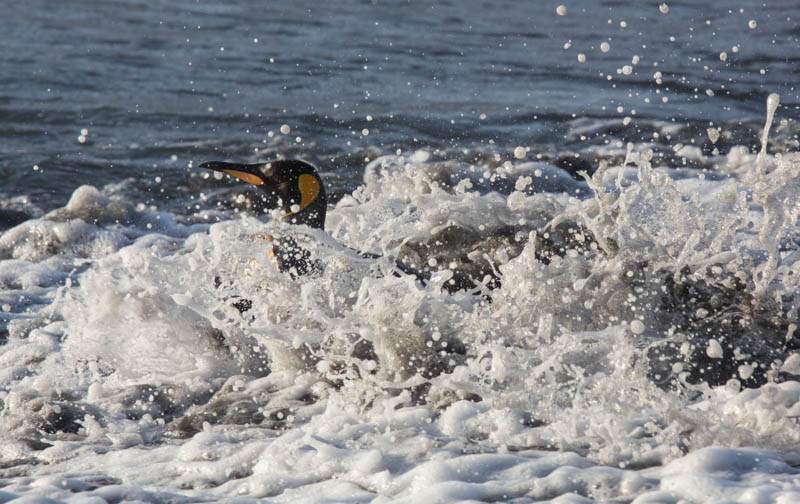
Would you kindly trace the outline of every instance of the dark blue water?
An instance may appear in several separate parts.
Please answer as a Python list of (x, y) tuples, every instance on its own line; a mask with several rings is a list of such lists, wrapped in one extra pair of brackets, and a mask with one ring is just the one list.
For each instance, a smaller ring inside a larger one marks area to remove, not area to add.
[[(99, 187), (134, 177), (141, 182), (130, 186), (152, 205), (177, 200), (172, 209), (177, 212), (186, 201), (181, 195), (193, 164), (208, 158), (262, 159), (274, 156), (301, 156), (319, 164), (339, 190), (351, 189), (360, 181), (365, 159), (382, 153), (426, 147), (444, 158), (478, 152), (508, 152), (522, 144), (547, 157), (561, 151), (581, 151), (602, 145), (609, 135), (628, 141), (649, 140), (652, 124), (671, 121), (685, 128), (682, 141), (701, 140), (708, 123), (762, 121), (767, 93), (781, 94), (781, 118), (791, 122), (800, 116), (797, 84), (800, 59), (800, 4), (794, 1), (671, 2), (665, 15), (655, 2), (569, 1), (566, 16), (556, 15), (556, 3), (466, 1), (441, 3), (344, 1), (322, 6), (318, 2), (196, 1), (96, 1), (75, 3), (34, 0), (6, 4), (0, 24), (0, 201), (5, 208), (22, 205), (12, 198), (27, 194), (31, 207), (45, 210), (62, 205), (75, 188), (88, 182)], [(599, 120), (588, 139), (575, 139), (574, 124), (582, 119)], [(635, 121), (623, 129), (621, 120), (628, 115)], [(288, 135), (278, 134), (282, 124), (292, 128)], [(603, 40), (611, 44), (608, 53), (599, 49)], [(83, 143), (78, 140), (82, 129), (89, 130)], [(662, 72), (661, 84), (655, 83), (654, 72)], [(617, 73), (630, 64), (631, 74)]]

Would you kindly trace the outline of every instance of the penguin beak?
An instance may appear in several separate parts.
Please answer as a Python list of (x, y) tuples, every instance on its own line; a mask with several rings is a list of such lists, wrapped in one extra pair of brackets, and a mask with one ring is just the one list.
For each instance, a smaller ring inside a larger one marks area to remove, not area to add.
[(222, 172), (237, 178), (254, 185), (260, 186), (265, 184), (264, 175), (260, 168), (264, 165), (258, 164), (243, 164), (214, 161), (201, 163), (198, 167)]

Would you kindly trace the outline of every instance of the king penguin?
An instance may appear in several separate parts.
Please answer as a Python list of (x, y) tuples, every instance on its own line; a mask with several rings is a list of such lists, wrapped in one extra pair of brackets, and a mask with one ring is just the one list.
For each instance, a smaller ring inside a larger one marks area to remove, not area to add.
[[(279, 160), (265, 163), (243, 164), (214, 161), (201, 163), (199, 167), (222, 172), (257, 186), (262, 192), (267, 207), (280, 207), (283, 212), (281, 219), (297, 225), (306, 225), (312, 228), (324, 229), (327, 206), (327, 200), (324, 185), (316, 169), (311, 165), (301, 160)], [(271, 254), (277, 263), (280, 271), (289, 273), (294, 277), (312, 272), (317, 266), (311, 261), (309, 252), (298, 245), (291, 236), (274, 239), (269, 234), (267, 238), (272, 244)]]
[[(248, 164), (244, 164), (214, 161), (204, 162), (199, 167), (225, 173), (258, 187), (263, 195), (265, 208), (281, 208), (283, 213), (281, 219), (292, 224), (305, 225), (317, 229), (324, 230), (327, 206), (327, 199), (324, 184), (316, 168), (310, 164), (300, 160), (276, 160), (271, 162)], [(291, 235), (274, 238), (268, 234), (267, 239), (272, 245), (271, 255), (281, 272), (288, 273), (294, 278), (321, 270), (322, 266), (319, 262), (311, 260), (311, 253), (299, 245)], [(396, 259), (393, 276), (412, 275), (424, 286), (428, 283), (429, 277)], [(480, 295), (480, 290), (473, 285), (458, 283), (447, 283), (442, 287), (451, 293), (461, 290), (468, 290)], [(381, 256), (367, 252), (359, 251), (359, 255), (364, 258), (376, 259)]]
[[(216, 161), (204, 162), (199, 167), (222, 172), (256, 186), (263, 194), (265, 208), (280, 208), (283, 213), (281, 220), (296, 225), (306, 225), (312, 228), (324, 230), (327, 206), (327, 198), (323, 182), (315, 168), (306, 162), (298, 160), (278, 160), (272, 162), (249, 164), (240, 164)], [(294, 278), (321, 270), (324, 266), (318, 261), (312, 261), (310, 252), (301, 247), (290, 235), (273, 238), (267, 234), (267, 239), (272, 245), (272, 257), (277, 263), (280, 271), (288, 273)], [(453, 362), (463, 358), (456, 355), (466, 355), (466, 347), (458, 340), (454, 338), (431, 358), (431, 362), (418, 369), (430, 376), (435, 376), (446, 370), (452, 372)], [(399, 277), (405, 275), (413, 276), (423, 286), (430, 280), (414, 269), (396, 260), (392, 275)], [(252, 308), (252, 300), (239, 297), (232, 305), (243, 314)], [(358, 250), (357, 254), (364, 258), (376, 259), (381, 256)], [(219, 288), (219, 279), (215, 279)]]

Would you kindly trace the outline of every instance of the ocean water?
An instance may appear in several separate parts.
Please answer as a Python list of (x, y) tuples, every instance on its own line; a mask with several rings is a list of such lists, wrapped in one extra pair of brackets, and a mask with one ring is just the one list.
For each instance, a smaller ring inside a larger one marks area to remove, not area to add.
[[(392, 502), (797, 502), (800, 498), (800, 214), (799, 97), (800, 7), (794, 2), (563, 2), (339, 2), (335, 4), (179, 1), (54, 3), (37, 0), (6, 5), (0, 25), (0, 323), (0, 503), (19, 498), (32, 502)], [(247, 184), (196, 167), (210, 159), (256, 162), (302, 157), (318, 167), (330, 197), (325, 231), (290, 225), (259, 209)], [(316, 274), (297, 278), (278, 272), (262, 234), (293, 235), (323, 267)], [(396, 272), (396, 259), (414, 266), (428, 281)], [(243, 297), (253, 303), (243, 314), (233, 304)], [(470, 288), (448, 293), (454, 281)]]

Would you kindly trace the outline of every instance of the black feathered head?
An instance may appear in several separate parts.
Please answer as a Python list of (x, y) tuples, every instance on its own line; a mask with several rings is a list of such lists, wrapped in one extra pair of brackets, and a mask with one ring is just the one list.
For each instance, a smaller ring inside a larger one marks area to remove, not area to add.
[(304, 224), (314, 228), (324, 229), (327, 206), (327, 200), (323, 183), (316, 169), (308, 163), (298, 160), (278, 160), (273, 162), (250, 164), (241, 164), (213, 161), (201, 163), (199, 167), (226, 173), (256, 186), (267, 195), (269, 201), (274, 201), (276, 207), (280, 206), (284, 212), (283, 219), (295, 224)]

